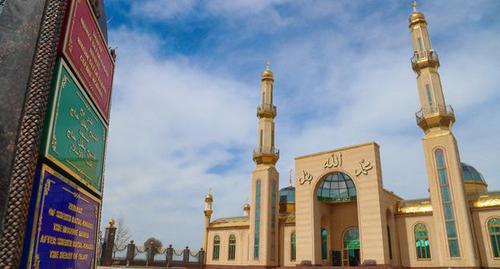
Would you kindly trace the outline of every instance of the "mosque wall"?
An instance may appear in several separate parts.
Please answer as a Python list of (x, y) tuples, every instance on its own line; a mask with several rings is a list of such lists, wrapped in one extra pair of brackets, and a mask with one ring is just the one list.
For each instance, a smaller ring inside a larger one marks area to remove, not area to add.
[(481, 266), (486, 267), (500, 267), (500, 258), (494, 258), (490, 239), (490, 235), (488, 229), (488, 221), (493, 218), (500, 218), (500, 208), (496, 207), (497, 208), (480, 208), (472, 210), (472, 215), (473, 227), (478, 249), (480, 254)]
[[(206, 261), (207, 261), (207, 265), (248, 265), (248, 256), (249, 252), (248, 245), (248, 226), (243, 226), (241, 227), (227, 227), (215, 229), (210, 229), (208, 233), (208, 245)], [(229, 260), (229, 237), (234, 234), (236, 238), (236, 243), (235, 260)], [(215, 260), (213, 254), (214, 252), (214, 240), (215, 236), (219, 236), (220, 240), (219, 258)]]
[[(396, 222), (398, 233), (401, 262), (401, 266), (406, 267), (438, 267), (440, 263), (437, 241), (439, 240), (436, 236), (432, 214), (413, 214), (411, 215), (396, 215)], [(423, 224), (427, 227), (429, 238), (431, 258), (429, 259), (417, 259), (417, 251), (415, 241), (415, 224)]]

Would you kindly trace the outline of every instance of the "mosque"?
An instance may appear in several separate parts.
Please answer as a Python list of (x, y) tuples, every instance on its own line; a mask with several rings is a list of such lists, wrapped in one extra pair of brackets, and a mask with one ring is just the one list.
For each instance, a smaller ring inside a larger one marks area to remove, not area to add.
[(440, 63), (438, 55), (431, 45), (425, 15), (414, 8), (408, 20), (414, 52), (410, 65), (416, 74), (417, 85), (421, 108), (416, 114), (417, 125), (423, 130), (423, 145), (430, 197), (416, 200), (406, 200), (383, 188), (379, 146), (373, 142), (295, 157), (295, 187), (290, 186), (279, 190), (279, 174), (275, 167), (280, 155), (274, 141), (276, 108), (273, 104), (273, 74), (268, 66), (261, 76), (261, 100), (257, 109), (258, 125), (258, 146), (253, 152), (253, 159), (256, 165), (251, 178), (251, 203), (243, 205), (244, 216), (211, 220), (213, 197), (210, 193), (205, 197), (205, 221), (203, 247), (206, 251), (206, 268), (267, 267), (282, 267), (331, 266), (340, 267), (363, 266), (390, 267), (452, 267), (473, 268), (500, 267), (500, 191), (488, 192), (487, 184), (480, 172), (460, 159), (457, 142), (452, 132), (455, 116), (452, 107), (446, 104), (438, 70)]

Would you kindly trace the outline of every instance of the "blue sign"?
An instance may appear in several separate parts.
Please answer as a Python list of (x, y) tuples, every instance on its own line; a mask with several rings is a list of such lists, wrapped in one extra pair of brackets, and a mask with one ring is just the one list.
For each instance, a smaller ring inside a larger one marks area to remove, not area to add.
[(22, 267), (35, 269), (42, 268), (85, 269), (96, 268), (96, 243), (100, 212), (100, 200), (95, 197), (46, 165), (42, 165), (34, 184), (36, 185), (28, 227), (32, 227), (25, 245), (25, 263)]

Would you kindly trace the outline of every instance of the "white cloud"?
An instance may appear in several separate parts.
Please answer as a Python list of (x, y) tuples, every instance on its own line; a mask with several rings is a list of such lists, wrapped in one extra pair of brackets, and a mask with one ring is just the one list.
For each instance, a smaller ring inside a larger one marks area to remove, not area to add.
[(139, 1), (132, 1), (132, 5), (131, 10), (132, 15), (137, 16), (144, 17), (152, 19), (170, 19), (185, 15), (192, 11), (196, 5), (196, 0), (141, 0)]
[[(384, 185), (406, 199), (427, 196), (427, 182), (421, 143), (422, 133), (416, 125), (414, 113), (419, 107), (415, 79), (409, 60), (412, 52), (405, 14), (394, 6), (378, 9), (368, 16), (361, 11), (363, 3), (319, 1), (315, 6), (301, 3), (263, 2), (230, 1), (226, 6), (215, 5), (219, 2), (206, 2), (203, 16), (224, 16), (226, 28), (209, 36), (217, 41), (204, 55), (163, 55), (161, 33), (145, 33), (133, 28), (114, 29), (110, 32), (111, 44), (118, 47), (118, 59), (112, 110), (107, 163), (104, 209), (104, 221), (111, 216), (122, 216), (129, 225), (137, 242), (154, 235), (168, 244), (200, 246), (203, 216), (202, 211), (204, 193), (212, 186), (215, 198), (215, 217), (240, 215), (243, 202), (248, 198), (252, 164), (251, 151), (257, 140), (255, 111), (259, 92), (259, 74), (264, 58), (270, 58), (276, 79), (275, 98), (278, 107), (277, 130), (277, 144), (281, 151), (281, 158), (278, 163), (282, 186), (288, 183), (288, 170), (293, 167), (293, 158), (300, 155), (373, 140), (381, 145)], [(479, 27), (475, 24), (488, 16), (487, 5), (474, 5), (475, 15), (464, 12), (439, 12), (459, 8), (450, 3), (426, 2), (421, 6), (428, 18), (434, 47), (440, 55), (442, 80), (446, 98), (456, 108), (457, 120), (454, 131), (459, 143), (462, 160), (478, 168), (488, 180), (491, 190), (500, 189), (497, 138), (500, 107), (499, 79), (496, 73), (500, 68), (500, 54), (495, 45), (500, 43), (497, 26)], [(307, 28), (297, 34), (296, 28), (320, 19), (325, 24)], [(209, 170), (222, 165), (226, 171), (216, 174)], [(456, 28), (457, 20), (472, 26), (463, 28)], [(291, 15), (279, 9), (286, 8), (298, 11)], [(260, 27), (267, 22), (272, 30)], [(266, 15), (277, 19), (265, 20)]]

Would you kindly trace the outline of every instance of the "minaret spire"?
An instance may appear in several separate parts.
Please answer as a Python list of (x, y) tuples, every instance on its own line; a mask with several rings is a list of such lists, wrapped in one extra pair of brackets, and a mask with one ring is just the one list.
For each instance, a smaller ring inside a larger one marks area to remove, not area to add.
[(457, 142), (452, 132), (452, 125), (455, 121), (455, 115), (453, 109), (446, 104), (439, 73), (440, 62), (437, 54), (432, 48), (426, 21), (424, 14), (416, 10), (416, 4), (414, 0), (413, 11), (409, 18), (409, 24), (414, 52), (411, 59), (412, 67), (416, 75), (418, 92), (421, 106), (421, 110), (416, 115), (417, 123), (424, 132), (423, 145), (429, 184), (430, 198), (433, 212), (432, 217), (436, 228), (435, 233), (437, 237), (444, 240), (438, 240), (439, 249), (441, 250), (439, 266), (444, 267), (453, 267), (457, 266), (470, 267), (479, 267), (478, 258), (473, 238), (470, 211), (464, 189), (462, 170)]
[(414, 53), (411, 59), (412, 67), (417, 76), (417, 86), (422, 110), (417, 113), (417, 124), (427, 133), (433, 128), (450, 129), (455, 120), (455, 116), (451, 107), (446, 105), (438, 69), (440, 65), (438, 54), (433, 50), (427, 26), (427, 22), (423, 13), (416, 10), (416, 3), (414, 0), (413, 5), (413, 11), (410, 16), (409, 21), (409, 26), (412, 37), (412, 41)]
[(413, 0), (412, 3), (413, 12), (417, 12), (417, 4), (416, 0)]
[(253, 159), (258, 164), (270, 164), (274, 165), (277, 161), (279, 157), (279, 152), (275, 146), (275, 126), (274, 119), (277, 113), (276, 107), (273, 103), (273, 90), (274, 79), (272, 71), (270, 69), (270, 64), (267, 60), (265, 69), (263, 72), (261, 78), (261, 102), (257, 109), (257, 116), (259, 119), (258, 144), (257, 148), (253, 151)]

